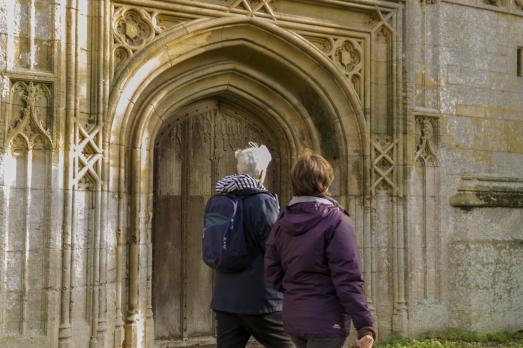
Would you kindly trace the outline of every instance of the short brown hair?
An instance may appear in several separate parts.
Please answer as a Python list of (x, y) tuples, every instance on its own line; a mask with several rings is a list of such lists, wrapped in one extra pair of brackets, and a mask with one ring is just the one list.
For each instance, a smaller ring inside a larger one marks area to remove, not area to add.
[(334, 176), (333, 169), (327, 160), (320, 155), (315, 153), (308, 149), (306, 149), (301, 156), (298, 157), (291, 170), (291, 183), (294, 196), (308, 196), (329, 195), (328, 189), (333, 180)]

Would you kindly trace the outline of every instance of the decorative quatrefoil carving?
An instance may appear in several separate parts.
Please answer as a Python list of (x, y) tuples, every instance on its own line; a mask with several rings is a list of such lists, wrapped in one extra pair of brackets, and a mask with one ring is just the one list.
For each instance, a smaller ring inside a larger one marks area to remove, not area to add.
[(361, 56), (359, 51), (355, 48), (353, 43), (348, 40), (339, 40), (335, 42), (334, 52), (333, 55), (334, 61), (338, 66), (344, 70), (346, 74), (351, 73), (354, 68), (359, 64), (361, 60)]
[(114, 70), (120, 69), (129, 58), (137, 51), (141, 49), (157, 37), (156, 36), (162, 32), (164, 28), (158, 24), (158, 13), (154, 12), (148, 12), (147, 10), (133, 7), (116, 7), (114, 12), (112, 25), (114, 42), (113, 51), (113, 62)]
[(113, 18), (113, 29), (114, 33), (120, 42), (132, 50), (136, 50), (141, 48), (154, 38), (156, 31), (159, 30), (152, 16), (147, 11), (130, 8), (121, 8), (117, 9)]

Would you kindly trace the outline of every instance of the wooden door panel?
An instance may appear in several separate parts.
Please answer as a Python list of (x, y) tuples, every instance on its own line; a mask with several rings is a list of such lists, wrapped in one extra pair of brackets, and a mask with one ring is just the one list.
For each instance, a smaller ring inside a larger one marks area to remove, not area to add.
[(182, 333), (182, 329), (180, 315), (182, 307), (180, 299), (182, 295), (182, 287), (179, 286), (182, 282), (182, 251), (181, 234), (171, 232), (177, 230), (176, 227), (181, 225), (180, 216), (171, 212), (181, 210), (181, 197), (171, 196), (159, 198), (158, 201), (157, 218), (160, 222), (157, 227), (156, 235), (162, 239), (160, 240), (156, 239), (154, 249), (155, 254), (153, 280), (153, 305), (155, 316), (155, 329), (157, 337), (181, 337)]
[(207, 336), (213, 335), (214, 327), (212, 313), (209, 309), (209, 300), (212, 295), (212, 284), (213, 272), (201, 260), (202, 213), (206, 202), (211, 192), (212, 182), (212, 160), (213, 127), (214, 111), (209, 111), (202, 115), (190, 118), (183, 122), (188, 126), (186, 134), (188, 143), (186, 162), (187, 181), (190, 188), (187, 199), (187, 205), (183, 207), (186, 218), (185, 233), (186, 253), (185, 257), (186, 273), (186, 331), (188, 337)]
[(153, 309), (155, 316), (155, 336), (161, 338), (182, 337), (182, 324), (181, 317), (183, 288), (179, 286), (182, 282), (182, 259), (183, 249), (181, 229), (182, 225), (182, 215), (172, 213), (182, 211), (181, 180), (181, 152), (180, 145), (182, 141), (181, 134), (174, 129), (161, 138), (161, 144), (157, 147), (156, 156), (156, 175), (159, 180), (155, 180), (156, 191), (153, 242), (154, 255), (153, 260)]
[(214, 332), (213, 317), (212, 312), (209, 308), (210, 301), (212, 294), (213, 274), (212, 270), (201, 261), (201, 243), (202, 237), (201, 233), (202, 217), (202, 213), (207, 197), (203, 196), (193, 197), (189, 198), (188, 224), (192, 227), (188, 229), (187, 240), (187, 277), (186, 281), (187, 287), (187, 333), (189, 337), (200, 336), (198, 335), (212, 336)]
[(213, 117), (212, 112), (207, 112), (202, 115), (193, 116), (186, 119), (178, 127), (184, 127), (185, 131), (185, 140), (186, 146), (184, 157), (184, 174), (186, 177), (184, 181), (188, 190), (187, 194), (191, 196), (199, 196), (203, 194), (211, 195), (212, 179), (211, 175), (212, 169), (213, 135)]
[[(153, 241), (153, 308), (155, 323), (155, 338), (164, 342), (178, 342), (185, 339), (185, 345), (214, 335), (215, 328), (213, 314), (209, 307), (212, 294), (213, 272), (201, 260), (201, 235), (203, 211), (205, 204), (214, 191), (215, 182), (221, 177), (236, 173), (236, 160), (234, 156), (236, 149), (245, 147), (249, 141), (264, 143), (274, 151), (273, 142), (268, 133), (249, 121), (249, 115), (239, 113), (229, 108), (220, 109), (217, 102), (217, 108), (203, 110), (184, 117), (160, 134), (156, 144), (155, 157), (155, 201)], [(274, 160), (269, 171), (268, 187), (279, 188), (279, 181), (274, 181), (279, 172), (278, 153), (273, 153)]]

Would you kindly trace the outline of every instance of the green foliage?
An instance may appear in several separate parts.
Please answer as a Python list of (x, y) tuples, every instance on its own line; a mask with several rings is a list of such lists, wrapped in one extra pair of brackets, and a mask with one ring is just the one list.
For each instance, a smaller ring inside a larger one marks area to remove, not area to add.
[(501, 343), (508, 342), (514, 340), (519, 340), (523, 339), (523, 332), (512, 333), (510, 332), (504, 332), (490, 333), (483, 335), (479, 335), (475, 333), (463, 331), (451, 331), (453, 332), (435, 334), (429, 336), (437, 338), (451, 341), (472, 342), (492, 342)]
[(505, 332), (492, 333), (481, 335), (474, 333), (462, 331), (452, 331), (441, 333), (431, 333), (424, 339), (403, 339), (393, 334), (393, 338), (390, 342), (377, 344), (376, 348), (472, 348), (495, 347), (500, 347), (523, 348), (523, 331), (515, 333)]

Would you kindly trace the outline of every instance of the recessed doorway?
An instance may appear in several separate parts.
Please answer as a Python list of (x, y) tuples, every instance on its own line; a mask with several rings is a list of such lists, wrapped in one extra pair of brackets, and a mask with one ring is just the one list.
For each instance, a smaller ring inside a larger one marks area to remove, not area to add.
[(280, 192), (281, 182), (281, 165), (279, 144), (277, 132), (268, 128), (262, 117), (245, 108), (219, 98), (213, 98), (190, 105), (179, 110), (161, 130), (155, 144), (154, 183), (153, 258), (153, 277), (152, 298), (155, 328), (155, 345), (159, 347), (190, 346), (212, 344), (215, 339), (215, 326), (213, 314), (209, 307), (212, 291), (213, 273), (201, 260), (201, 223), (204, 206), (209, 197), (213, 194), (215, 181), (224, 176), (236, 173), (235, 150), (246, 146), (251, 141), (266, 144), (271, 151), (273, 159), (270, 165), (266, 184), (271, 191)]

